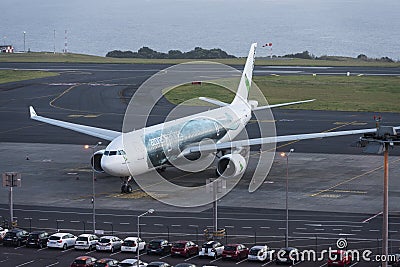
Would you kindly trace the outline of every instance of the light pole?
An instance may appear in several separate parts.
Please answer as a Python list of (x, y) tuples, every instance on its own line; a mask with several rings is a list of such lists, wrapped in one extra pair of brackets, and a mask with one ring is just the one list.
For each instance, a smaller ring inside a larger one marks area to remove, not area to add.
[(139, 265), (140, 259), (139, 260), (140, 255), (139, 245), (140, 231), (140, 218), (148, 214), (152, 214), (154, 211), (154, 209), (150, 209), (144, 213), (141, 214), (137, 216), (137, 267), (139, 267), (140, 263)]
[(288, 243), (289, 225), (289, 218), (288, 199), (288, 185), (289, 167), (289, 157), (292, 152), (294, 152), (294, 150), (293, 148), (289, 150), (289, 153), (282, 152), (280, 155), (282, 156), (280, 157), (285, 157), (286, 159), (286, 230), (285, 243), (285, 247), (288, 247)]
[(23, 36), (24, 40), (23, 38), (24, 44), (24, 54), (26, 51), (26, 45), (25, 47), (26, 41), (25, 43), (26, 37), (25, 39), (26, 35), (26, 31), (23, 31)]
[(95, 234), (96, 230), (96, 222), (95, 203), (95, 173), (94, 164), (95, 148), (96, 148), (103, 143), (101, 142), (97, 142), (96, 145), (93, 146), (85, 145), (85, 149), (91, 148), (92, 150), (92, 190), (92, 201), (93, 217), (92, 221), (93, 225), (93, 234)]

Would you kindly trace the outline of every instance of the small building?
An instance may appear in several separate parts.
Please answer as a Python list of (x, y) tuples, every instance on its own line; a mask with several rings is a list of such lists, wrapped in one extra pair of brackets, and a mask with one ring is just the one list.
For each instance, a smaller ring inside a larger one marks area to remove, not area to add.
[(0, 53), (13, 53), (14, 51), (14, 49), (12, 45), (0, 45)]

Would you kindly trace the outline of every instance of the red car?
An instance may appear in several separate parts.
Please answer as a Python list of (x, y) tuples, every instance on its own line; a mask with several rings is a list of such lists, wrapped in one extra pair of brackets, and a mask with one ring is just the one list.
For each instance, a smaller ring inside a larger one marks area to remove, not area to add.
[(192, 255), (196, 255), (200, 252), (199, 251), (198, 245), (191, 241), (176, 241), (178, 242), (174, 242), (171, 248), (171, 256), (183, 256), (188, 258), (189, 257)]
[(238, 261), (242, 259), (244, 259), (248, 257), (249, 249), (242, 244), (228, 244), (227, 246), (226, 244), (222, 253), (222, 259), (233, 259)]
[(73, 267), (93, 267), (95, 262), (96, 262), (96, 258), (89, 256), (79, 256), (81, 257), (77, 257), (70, 266)]
[(333, 251), (328, 260), (327, 266), (329, 267), (338, 266), (344, 266), (342, 267), (350, 266), (352, 261), (351, 255), (349, 255), (346, 251), (342, 250), (337, 250)]

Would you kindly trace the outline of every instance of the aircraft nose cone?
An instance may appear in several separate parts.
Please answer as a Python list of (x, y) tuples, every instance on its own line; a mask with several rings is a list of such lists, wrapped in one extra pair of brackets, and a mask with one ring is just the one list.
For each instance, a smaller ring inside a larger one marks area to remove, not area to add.
[(103, 155), (102, 159), (101, 160), (101, 166), (103, 170), (107, 173), (111, 175), (115, 175), (112, 173), (114, 172), (112, 166), (111, 161), (108, 157)]
[(104, 156), (104, 154), (101, 160), (101, 166), (105, 172), (113, 176), (125, 177), (130, 175), (129, 171), (122, 157), (116, 156)]

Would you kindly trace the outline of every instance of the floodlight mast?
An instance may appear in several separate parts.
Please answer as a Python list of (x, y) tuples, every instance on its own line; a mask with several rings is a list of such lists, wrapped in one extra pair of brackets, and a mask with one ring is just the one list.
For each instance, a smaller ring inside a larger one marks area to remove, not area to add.
[[(397, 133), (394, 127), (388, 126), (380, 126), (381, 117), (373, 116), (376, 122), (377, 132), (370, 134), (364, 134), (364, 136), (360, 138), (359, 142), (359, 146), (364, 148), (363, 152), (367, 153), (376, 154), (380, 154), (384, 153), (384, 170), (383, 193), (383, 214), (382, 237), (382, 255), (388, 258), (388, 214), (389, 210), (388, 208), (389, 170), (389, 147), (392, 147), (396, 145), (400, 145), (400, 137)], [(387, 262), (383, 261), (382, 263), (382, 267), (387, 267)]]

